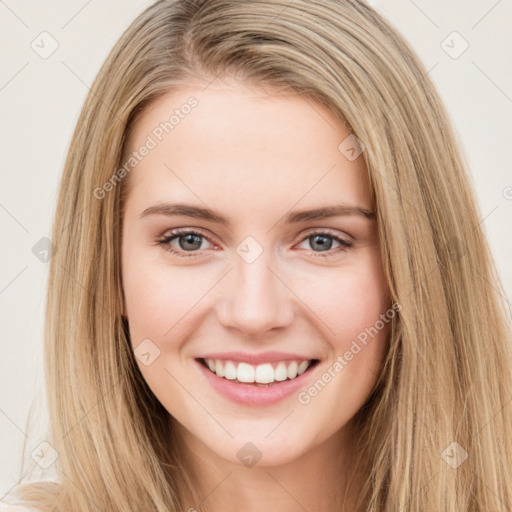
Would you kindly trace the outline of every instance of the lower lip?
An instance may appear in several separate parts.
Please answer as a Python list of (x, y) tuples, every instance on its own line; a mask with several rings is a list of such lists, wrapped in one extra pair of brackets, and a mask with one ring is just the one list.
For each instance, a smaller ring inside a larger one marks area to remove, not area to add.
[(196, 360), (197, 365), (202, 373), (215, 390), (226, 397), (235, 402), (246, 405), (261, 406), (274, 404), (298, 391), (303, 386), (317, 364), (317, 363), (310, 367), (302, 374), (293, 379), (282, 381), (267, 387), (260, 387), (255, 385), (239, 383), (235, 380), (229, 380), (218, 376), (204, 366), (200, 361)]

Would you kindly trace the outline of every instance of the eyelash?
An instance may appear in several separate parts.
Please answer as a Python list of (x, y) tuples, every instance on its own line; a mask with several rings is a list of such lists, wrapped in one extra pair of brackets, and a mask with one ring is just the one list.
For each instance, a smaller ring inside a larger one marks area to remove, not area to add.
[[(199, 251), (189, 251), (177, 250), (169, 244), (173, 239), (190, 234), (197, 235), (206, 239), (212, 243), (204, 233), (196, 230), (184, 228), (177, 228), (165, 236), (158, 239), (157, 242), (165, 250), (180, 257), (197, 257)], [(313, 235), (323, 235), (332, 238), (341, 245), (337, 248), (319, 252), (311, 251), (314, 257), (328, 258), (341, 251), (345, 251), (351, 247), (352, 247), (353, 243), (341, 238), (331, 231), (327, 229), (322, 231), (316, 231), (309, 233), (305, 237), (301, 239), (299, 243), (303, 242)]]

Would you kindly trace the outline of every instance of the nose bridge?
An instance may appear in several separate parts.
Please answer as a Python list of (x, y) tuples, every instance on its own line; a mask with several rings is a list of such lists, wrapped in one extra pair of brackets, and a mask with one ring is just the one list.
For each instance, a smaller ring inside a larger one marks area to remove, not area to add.
[(237, 253), (234, 257), (234, 267), (231, 277), (225, 287), (225, 293), (222, 307), (219, 313), (221, 322), (227, 327), (235, 327), (245, 334), (252, 336), (261, 336), (273, 328), (287, 326), (293, 319), (293, 309), (288, 290), (275, 275), (275, 263), (271, 250), (263, 250), (262, 246), (251, 237), (247, 237), (237, 248)]

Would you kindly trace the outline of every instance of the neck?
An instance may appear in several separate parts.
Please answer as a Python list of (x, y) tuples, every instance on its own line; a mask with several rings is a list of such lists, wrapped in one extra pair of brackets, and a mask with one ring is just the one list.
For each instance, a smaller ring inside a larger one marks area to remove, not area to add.
[[(314, 510), (318, 512), (350, 512), (354, 510), (356, 496), (353, 489), (344, 502), (344, 491), (351, 474), (354, 440), (348, 424), (330, 438), (312, 448), (293, 460), (279, 465), (266, 466), (258, 464), (250, 467), (223, 459), (183, 428), (178, 428), (186, 466), (193, 469), (191, 479), (201, 498), (199, 503), (193, 502), (189, 494), (185, 492), (184, 496), (189, 496), (184, 504), (187, 511), (194, 512), (238, 512), (243, 505), (244, 512), (254, 512), (264, 510), (270, 512), (301, 512)], [(356, 489), (360, 482), (356, 480), (353, 484)]]

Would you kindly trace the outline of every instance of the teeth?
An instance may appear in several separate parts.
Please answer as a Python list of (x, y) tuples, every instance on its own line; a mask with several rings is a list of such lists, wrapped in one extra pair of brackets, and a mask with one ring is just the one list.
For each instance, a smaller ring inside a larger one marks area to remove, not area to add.
[(298, 366), (297, 374), (300, 375), (305, 372), (308, 366), (308, 361), (302, 361)]
[(288, 379), (293, 379), (305, 372), (312, 362), (312, 360), (292, 361), (286, 363), (282, 361), (276, 364), (266, 363), (255, 366), (244, 362), (236, 363), (232, 361), (205, 359), (208, 368), (218, 376), (231, 380), (237, 380), (244, 383), (255, 383), (262, 386), (270, 384), (276, 381), (279, 382)]
[(297, 375), (298, 364), (296, 361), (292, 361), (289, 365), (287, 369), (287, 375), (289, 379), (292, 379), (296, 377)]
[(274, 375), (274, 371), (271, 364), (261, 364), (256, 367), (255, 376), (255, 382), (264, 384), (273, 382), (275, 380)]
[(224, 377), (224, 367), (221, 361), (220, 360), (216, 360), (215, 363), (215, 370), (216, 374), (220, 377)]
[(225, 364), (224, 369), (224, 377), (227, 379), (232, 380), (237, 379), (237, 369), (233, 362), (229, 361)]
[(283, 381), (287, 379), (287, 368), (284, 362), (279, 362), (274, 371), (274, 377), (275, 381)]
[(251, 383), (255, 381), (255, 370), (253, 366), (249, 364), (245, 363), (239, 363), (237, 370), (237, 379), (241, 382)]

